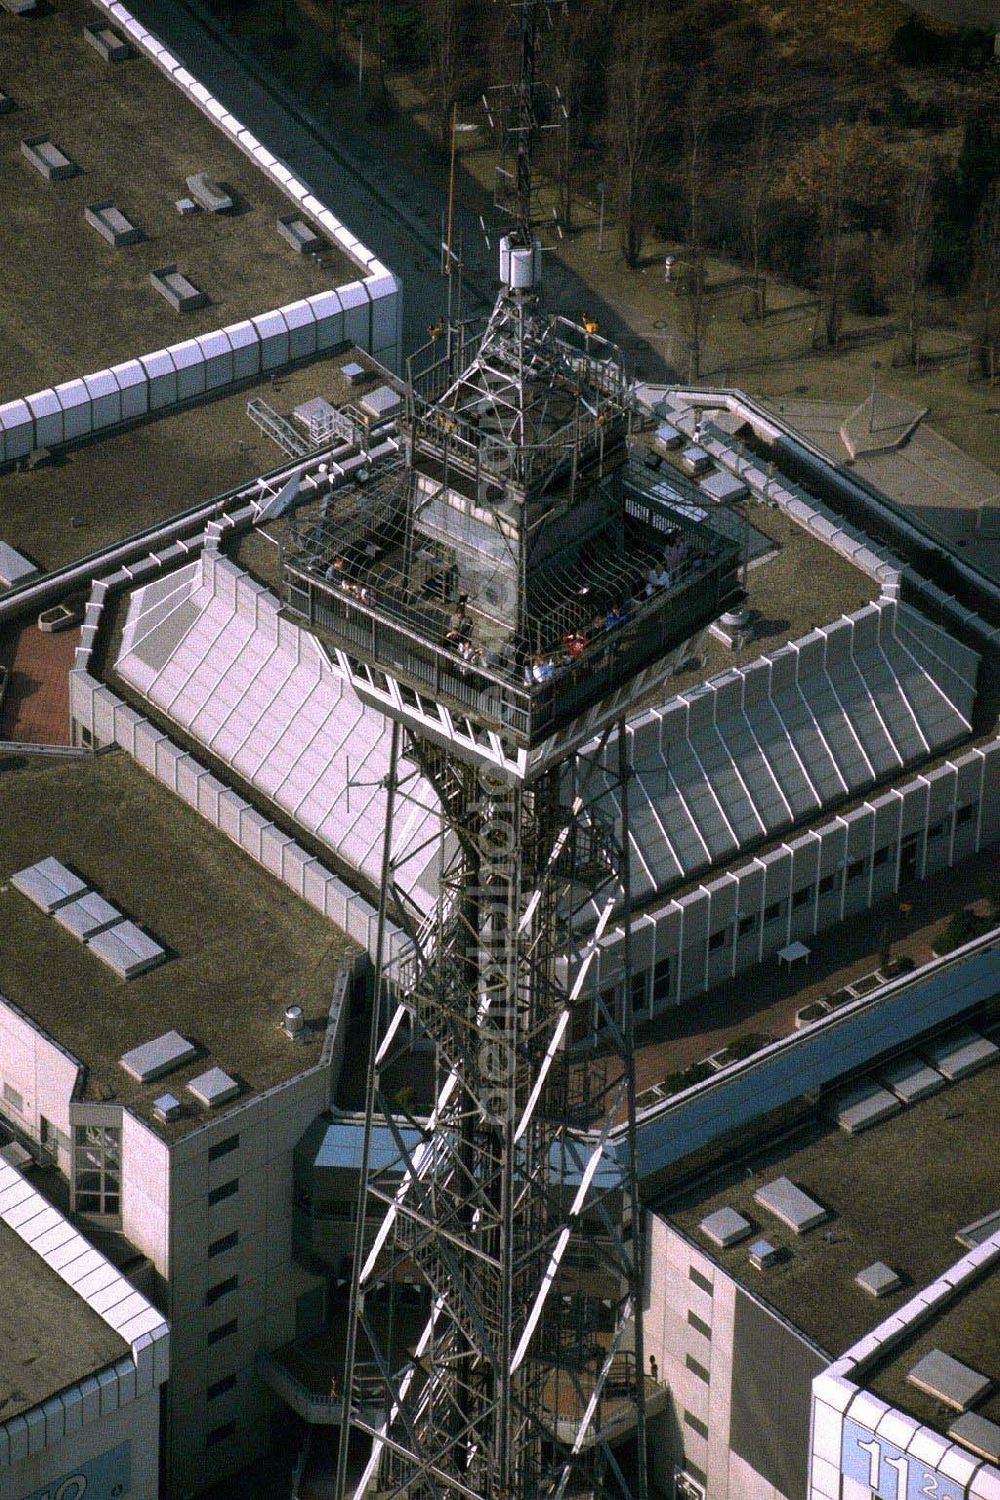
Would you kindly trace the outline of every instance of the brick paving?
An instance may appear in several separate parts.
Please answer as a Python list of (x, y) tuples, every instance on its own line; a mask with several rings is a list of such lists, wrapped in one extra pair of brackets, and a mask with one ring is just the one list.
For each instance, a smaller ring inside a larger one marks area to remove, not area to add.
[(80, 638), (79, 626), (51, 635), (42, 633), (33, 622), (0, 635), (0, 663), (10, 668), (10, 679), (0, 712), (0, 740), (49, 745), (67, 745), (69, 741), (69, 691), (68, 676)]

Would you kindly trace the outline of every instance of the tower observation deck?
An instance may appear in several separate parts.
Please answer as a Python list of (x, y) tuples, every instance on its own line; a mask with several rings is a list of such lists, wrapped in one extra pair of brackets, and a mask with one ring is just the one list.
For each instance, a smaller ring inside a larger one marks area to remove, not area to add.
[[(530, 216), (530, 142), (535, 126), (534, 43), (540, 0), (520, 2), (521, 74), (510, 109), (517, 147), (517, 224), (500, 249), (501, 292), (485, 326), (451, 325), (410, 363), (402, 424), (406, 449), (298, 533), (283, 557), (285, 599), (348, 664), (354, 689), (393, 720), (360, 1193), (346, 1334), (337, 1494), (501, 1500), (601, 1496), (646, 1500), (645, 1420), (667, 1395), (645, 1372), (641, 1333), (642, 1239), (636, 1184), (631, 1012), (608, 998), (582, 1004), (586, 975), (612, 919), (629, 930), (630, 909), (626, 711), (689, 656), (692, 641), (739, 597), (737, 545), (658, 502), (628, 463), (630, 395), (621, 353), (593, 329), (540, 310), (541, 255)], [(412, 767), (436, 789), (441, 824), (436, 909), (419, 920), (404, 896), (406, 860), (427, 854), (393, 829), (406, 823)], [(408, 1052), (434, 1052), (431, 1102), (397, 1090)], [(387, 918), (407, 929), (412, 942), (402, 958), (383, 959)], [(416, 1297), (423, 1332), (404, 1336)]]
[[(372, 702), (386, 708), (387, 674), (420, 728), (449, 739), (456, 724), (493, 759), (491, 733), (501, 741), (504, 764), (529, 778), (571, 742), (598, 732), (608, 714), (665, 679), (684, 658), (693, 637), (731, 605), (738, 586), (738, 547), (714, 530), (680, 515), (646, 492), (626, 461), (630, 406), (622, 355), (611, 343), (566, 318), (539, 314), (532, 283), (506, 287), (483, 331), (457, 327), (410, 360), (404, 423), (408, 462), (372, 478), (348, 514), (332, 511), (285, 554), (288, 602), (369, 670), (356, 672), (354, 686)], [(508, 276), (532, 277), (539, 253), (506, 248), (501, 265)], [(448, 718), (422, 710), (421, 702), (446, 707)]]

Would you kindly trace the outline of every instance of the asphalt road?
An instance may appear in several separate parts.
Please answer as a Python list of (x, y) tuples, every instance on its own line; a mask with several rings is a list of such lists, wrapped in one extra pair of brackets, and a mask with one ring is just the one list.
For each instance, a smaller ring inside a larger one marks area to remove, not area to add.
[[(427, 329), (443, 315), (446, 307), (445, 284), (439, 272), (440, 191), (436, 183), (415, 178), (410, 164), (397, 163), (388, 155), (374, 160), (361, 143), (337, 139), (277, 83), (258, 70), (258, 62), (215, 23), (206, 24), (196, 3), (185, 0), (131, 0), (130, 7), (222, 102), (313, 188), (319, 198), (403, 280), (403, 351), (410, 352), (427, 341)], [(642, 379), (669, 379), (673, 372), (629, 327), (623, 308), (612, 307), (552, 255), (546, 256), (544, 305), (576, 318), (584, 311), (598, 320), (603, 334), (624, 344)], [(456, 219), (461, 231), (467, 270), (463, 311), (468, 314), (487, 310), (496, 292), (496, 233), (487, 249), (479, 223), (480, 214), (495, 224), (495, 214), (482, 189), (464, 173), (458, 174)]]

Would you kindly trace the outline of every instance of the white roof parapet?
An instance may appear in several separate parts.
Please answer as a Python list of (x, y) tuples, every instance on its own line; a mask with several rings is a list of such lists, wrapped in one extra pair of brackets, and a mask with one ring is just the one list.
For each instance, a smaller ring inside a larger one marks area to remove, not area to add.
[[(115, 1382), (119, 1408), (162, 1385), (169, 1376), (169, 1325), (162, 1315), (15, 1168), (0, 1159), (0, 1220), (40, 1257), (50, 1270), (79, 1295), (129, 1346), (134, 1377)], [(46, 1445), (59, 1441), (67, 1432), (65, 1396), (70, 1392), (63, 1391), (63, 1401), (46, 1404)], [(8, 1424), (0, 1423), (0, 1471), (6, 1464), (5, 1455), (13, 1449), (8, 1444)], [(96, 1268), (102, 1271), (97, 1289), (87, 1290), (82, 1283), (94, 1284)]]

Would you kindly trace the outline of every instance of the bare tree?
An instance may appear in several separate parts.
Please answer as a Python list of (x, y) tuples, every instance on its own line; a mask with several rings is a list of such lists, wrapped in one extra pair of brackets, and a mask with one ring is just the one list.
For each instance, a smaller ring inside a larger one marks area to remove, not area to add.
[(761, 280), (761, 263), (766, 241), (770, 201), (776, 178), (776, 162), (773, 120), (770, 110), (764, 105), (755, 115), (752, 135), (742, 174), (743, 195), (739, 206), (745, 255), (750, 264), (754, 287), (754, 306), (758, 317), (764, 317), (765, 303)]
[(439, 148), (444, 155), (450, 148), (452, 112), (459, 91), (459, 70), (462, 11), (462, 0), (420, 0), (420, 10), (429, 49), (429, 87), (436, 135)]
[(940, 163), (929, 151), (904, 175), (899, 196), (898, 218), (901, 245), (900, 288), (904, 327), (904, 357), (910, 364), (917, 365), (919, 361), (919, 346), (925, 311), (925, 288), (932, 247), (933, 230), (936, 213), (935, 188), (940, 172)]
[(694, 79), (686, 100), (684, 128), (684, 182), (687, 216), (686, 239), (686, 266), (683, 279), (686, 330), (689, 336), (690, 379), (698, 380), (706, 309), (707, 269), (705, 222), (706, 189), (710, 168), (710, 134), (716, 111), (709, 81), (703, 73)]
[(973, 337), (977, 345), (980, 372), (992, 381), (997, 377), (1000, 352), (1000, 180), (995, 180), (986, 195), (976, 223), (973, 268), (970, 284), (970, 305)]
[(553, 89), (559, 93), (554, 105), (554, 123), (561, 127), (553, 132), (549, 142), (550, 169), (558, 188), (560, 218), (566, 228), (572, 228), (574, 175), (578, 161), (584, 100), (593, 89), (594, 37), (608, 25), (612, 8), (612, 0), (578, 0), (558, 21), (549, 34), (547, 75)]
[(656, 140), (663, 121), (661, 50), (653, 28), (649, 0), (642, 0), (620, 16), (614, 35), (608, 79), (609, 108), (607, 130), (613, 169), (621, 248), (627, 264), (634, 268), (639, 261), (648, 224), (648, 201)]
[(819, 317), (826, 343), (835, 345), (839, 339), (847, 281), (845, 244), (848, 234), (863, 234), (870, 266), (875, 235), (884, 225), (888, 205), (895, 200), (895, 167), (878, 132), (861, 120), (853, 124), (840, 123), (823, 131), (796, 156), (785, 173), (784, 190), (803, 208), (816, 215), (820, 302)]

